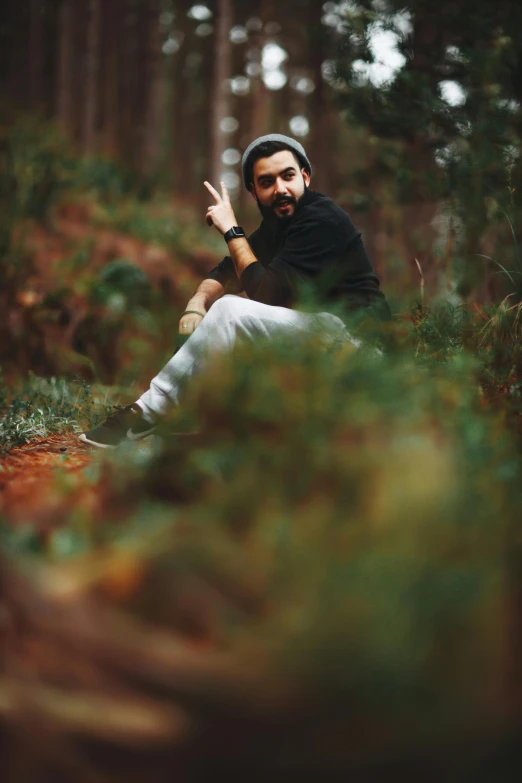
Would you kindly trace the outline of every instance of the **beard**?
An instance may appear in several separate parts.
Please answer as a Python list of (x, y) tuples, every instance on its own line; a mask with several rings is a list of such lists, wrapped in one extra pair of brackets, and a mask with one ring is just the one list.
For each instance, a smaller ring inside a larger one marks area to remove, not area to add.
[[(291, 196), (287, 196), (276, 198), (270, 206), (263, 206), (256, 195), (256, 201), (263, 220), (276, 229), (283, 228), (289, 224), (294, 217), (299, 206), (307, 192), (308, 188), (305, 184), (303, 195), (297, 199)], [(295, 207), (291, 215), (285, 216), (278, 215), (275, 210), (282, 203), (291, 204)]]

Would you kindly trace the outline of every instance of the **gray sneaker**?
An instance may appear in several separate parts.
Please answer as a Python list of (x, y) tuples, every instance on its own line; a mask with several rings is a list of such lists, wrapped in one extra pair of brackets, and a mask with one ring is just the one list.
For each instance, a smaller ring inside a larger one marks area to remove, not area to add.
[(92, 446), (100, 448), (115, 448), (124, 442), (140, 440), (152, 434), (157, 427), (159, 423), (150, 423), (144, 418), (142, 410), (136, 403), (119, 409), (102, 424), (94, 429), (80, 434), (79, 439)]

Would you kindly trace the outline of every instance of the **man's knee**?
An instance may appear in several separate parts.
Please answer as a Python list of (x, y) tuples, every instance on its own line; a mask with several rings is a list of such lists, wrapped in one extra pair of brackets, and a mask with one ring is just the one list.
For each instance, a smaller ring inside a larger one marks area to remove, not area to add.
[(216, 301), (212, 306), (207, 314), (207, 318), (211, 315), (219, 320), (233, 320), (248, 311), (248, 300), (234, 295), (225, 295)]

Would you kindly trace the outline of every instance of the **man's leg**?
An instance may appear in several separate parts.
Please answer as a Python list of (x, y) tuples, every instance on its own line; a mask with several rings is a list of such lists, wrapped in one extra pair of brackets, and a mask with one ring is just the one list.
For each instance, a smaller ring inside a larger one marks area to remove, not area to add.
[(227, 295), (216, 301), (192, 335), (152, 381), (149, 390), (132, 405), (113, 415), (100, 427), (80, 435), (82, 440), (94, 446), (105, 448), (111, 448), (128, 439), (135, 440), (145, 437), (153, 431), (158, 421), (172, 408), (178, 406), (183, 388), (192, 376), (203, 371), (209, 358), (217, 353), (231, 351), (239, 340), (252, 341), (261, 338), (268, 339), (285, 334), (306, 335), (317, 334), (325, 344), (332, 342), (350, 343), (357, 347), (361, 343), (349, 335), (342, 321), (329, 313), (310, 314), (279, 307), (271, 306), (232, 295)]
[(340, 319), (328, 313), (310, 314), (265, 304), (232, 295), (226, 295), (213, 304), (204, 319), (182, 347), (151, 382), (150, 388), (137, 402), (148, 421), (153, 421), (178, 404), (184, 386), (191, 376), (202, 371), (209, 356), (219, 352), (231, 351), (238, 340), (247, 341), (262, 338), (268, 339), (277, 335), (291, 332), (309, 334), (315, 331), (327, 340), (341, 340), (358, 346), (359, 342), (349, 335)]

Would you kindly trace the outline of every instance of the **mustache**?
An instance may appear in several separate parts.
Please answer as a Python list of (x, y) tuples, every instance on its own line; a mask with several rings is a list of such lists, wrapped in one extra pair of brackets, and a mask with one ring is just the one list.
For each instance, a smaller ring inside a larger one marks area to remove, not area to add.
[(292, 204), (297, 207), (297, 198), (290, 196), (282, 196), (276, 198), (272, 204), (272, 209), (276, 208), (283, 204)]
[(278, 196), (275, 201), (269, 206), (263, 206), (260, 201), (256, 192), (256, 200), (258, 207), (263, 219), (270, 225), (275, 226), (280, 226), (288, 224), (295, 216), (295, 209), (294, 214), (285, 216), (278, 216), (275, 210), (278, 204), (283, 203), (292, 203), (296, 210), (309, 189), (305, 185), (303, 197), (297, 198), (289, 195), (285, 196)]

